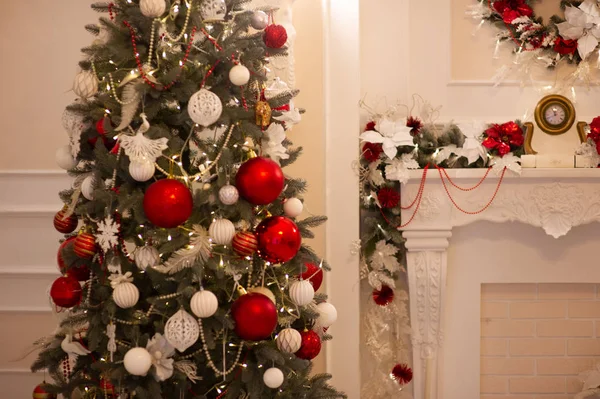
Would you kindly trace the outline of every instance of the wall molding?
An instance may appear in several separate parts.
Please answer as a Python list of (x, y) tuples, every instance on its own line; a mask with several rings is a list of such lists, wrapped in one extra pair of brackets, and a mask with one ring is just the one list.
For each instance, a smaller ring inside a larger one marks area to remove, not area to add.
[(4, 369), (0, 369), (0, 375), (19, 375), (26, 374), (39, 375), (43, 375), (44, 373), (45, 372), (41, 371), (34, 373), (29, 369), (25, 368), (6, 368)]
[(48, 266), (0, 266), (0, 276), (9, 277), (19, 277), (42, 276), (57, 276), (60, 274), (56, 267)]

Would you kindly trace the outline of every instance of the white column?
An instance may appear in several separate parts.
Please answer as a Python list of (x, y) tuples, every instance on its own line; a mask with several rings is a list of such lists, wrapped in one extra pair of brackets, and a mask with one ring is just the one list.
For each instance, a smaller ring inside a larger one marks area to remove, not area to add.
[(433, 230), (427, 231), (413, 230), (402, 232), (406, 239), (408, 276), (409, 280), (410, 312), (412, 328), (413, 360), (414, 375), (413, 386), (415, 399), (438, 399), (440, 377), (440, 372), (443, 364), (440, 349), (443, 337), (443, 305), (445, 296), (448, 240), (452, 233), (448, 230)]

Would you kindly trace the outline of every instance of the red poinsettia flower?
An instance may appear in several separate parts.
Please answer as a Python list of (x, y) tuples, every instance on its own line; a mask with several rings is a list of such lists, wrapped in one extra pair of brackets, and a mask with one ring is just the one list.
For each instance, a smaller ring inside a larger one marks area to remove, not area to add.
[(573, 54), (577, 49), (578, 44), (577, 40), (566, 40), (560, 37), (557, 37), (555, 41), (554, 48), (555, 51), (560, 54), (564, 55)]
[(362, 154), (363, 158), (369, 162), (374, 162), (378, 160), (380, 156), (383, 151), (382, 144), (380, 143), (372, 143), (366, 142), (368, 143), (365, 143), (362, 149)]
[(593, 119), (593, 121), (589, 124), (590, 130), (590, 131), (587, 136), (588, 139), (592, 139), (596, 144), (596, 145), (600, 147), (600, 117), (597, 117)]
[(523, 145), (524, 141), (523, 132), (520, 126), (514, 122), (510, 121), (501, 125), (495, 124), (493, 125), (484, 132), (486, 138), (483, 142), (482, 145), (489, 149), (497, 151), (498, 155), (503, 156)]
[(411, 135), (415, 136), (419, 134), (422, 127), (423, 127), (423, 123), (420, 119), (416, 117), (412, 116), (408, 117), (406, 126), (411, 128)]
[(523, 0), (498, 0), (493, 3), (493, 7), (495, 11), (502, 15), (503, 21), (508, 24), (512, 23), (516, 19), (522, 16), (532, 17), (533, 13), (533, 9)]

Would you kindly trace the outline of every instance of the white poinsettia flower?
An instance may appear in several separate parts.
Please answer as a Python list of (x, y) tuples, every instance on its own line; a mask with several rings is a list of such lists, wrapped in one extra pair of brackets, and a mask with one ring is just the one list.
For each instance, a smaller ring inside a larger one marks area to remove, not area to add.
[(261, 150), (263, 154), (269, 157), (275, 162), (279, 163), (281, 159), (288, 159), (289, 155), (286, 148), (281, 144), (286, 138), (285, 131), (282, 125), (273, 122), (264, 133), (264, 136), (261, 143)]
[(479, 121), (475, 121), (470, 123), (463, 123), (457, 125), (465, 137), (465, 141), (462, 148), (459, 151), (457, 155), (465, 157), (468, 159), (469, 164), (475, 162), (480, 158), (487, 160), (487, 149), (482, 146), (481, 135), (487, 128), (487, 123)]
[(174, 366), (173, 365), (174, 361), (172, 358), (175, 353), (175, 349), (166, 339), (162, 334), (156, 333), (153, 338), (148, 341), (146, 348), (152, 357), (152, 362), (154, 369), (152, 372), (157, 381), (164, 381), (173, 375)]
[(368, 131), (361, 134), (359, 139), (371, 143), (381, 143), (384, 152), (391, 160), (397, 155), (397, 146), (414, 146), (412, 135), (410, 133), (412, 128), (406, 126), (406, 119), (402, 119), (395, 121), (386, 118), (382, 118), (379, 122), (377, 122), (375, 131)]
[(492, 170), (499, 176), (505, 168), (509, 170), (518, 175), (521, 175), (522, 169), (520, 162), (520, 157), (515, 156), (512, 152), (507, 154), (502, 157), (494, 157), (491, 162)]
[(573, 40), (577, 40), (578, 44), (578, 52), (583, 60), (598, 46), (600, 37), (600, 8), (595, 0), (586, 0), (578, 7), (574, 7), (570, 6), (565, 9), (565, 22), (557, 24), (559, 33), (564, 39)]
[(419, 168), (418, 162), (414, 158), (412, 154), (402, 154), (401, 158), (396, 158), (387, 161), (388, 165), (385, 169), (385, 174), (387, 179), (401, 182), (402, 184), (406, 184), (410, 178), (410, 174), (409, 170)]
[(376, 248), (371, 258), (371, 265), (374, 270), (388, 270), (391, 274), (401, 270), (401, 266), (397, 259), (396, 254), (398, 252), (398, 248), (393, 245), (389, 244), (384, 240), (376, 242)]

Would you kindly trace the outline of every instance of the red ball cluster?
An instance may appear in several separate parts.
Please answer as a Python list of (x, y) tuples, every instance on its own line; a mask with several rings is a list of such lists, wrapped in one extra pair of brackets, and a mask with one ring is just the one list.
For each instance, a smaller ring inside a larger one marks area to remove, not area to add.
[(393, 208), (398, 206), (400, 199), (400, 195), (397, 190), (389, 187), (384, 187), (377, 192), (377, 196), (379, 203), (382, 208)]
[(372, 143), (366, 142), (362, 149), (362, 154), (363, 158), (369, 162), (374, 162), (378, 160), (383, 151), (382, 144), (380, 143)]
[(286, 44), (288, 37), (286, 29), (280, 25), (273, 24), (266, 27), (264, 31), (263, 39), (267, 47), (277, 49), (282, 48)]
[(394, 290), (390, 287), (386, 285), (382, 285), (382, 288), (379, 290), (373, 290), (372, 296), (375, 303), (380, 306), (386, 306), (392, 302), (394, 298)]
[(413, 375), (413, 371), (408, 365), (404, 364), (396, 364), (392, 370), (391, 374), (396, 381), (401, 385), (405, 385), (412, 381)]

